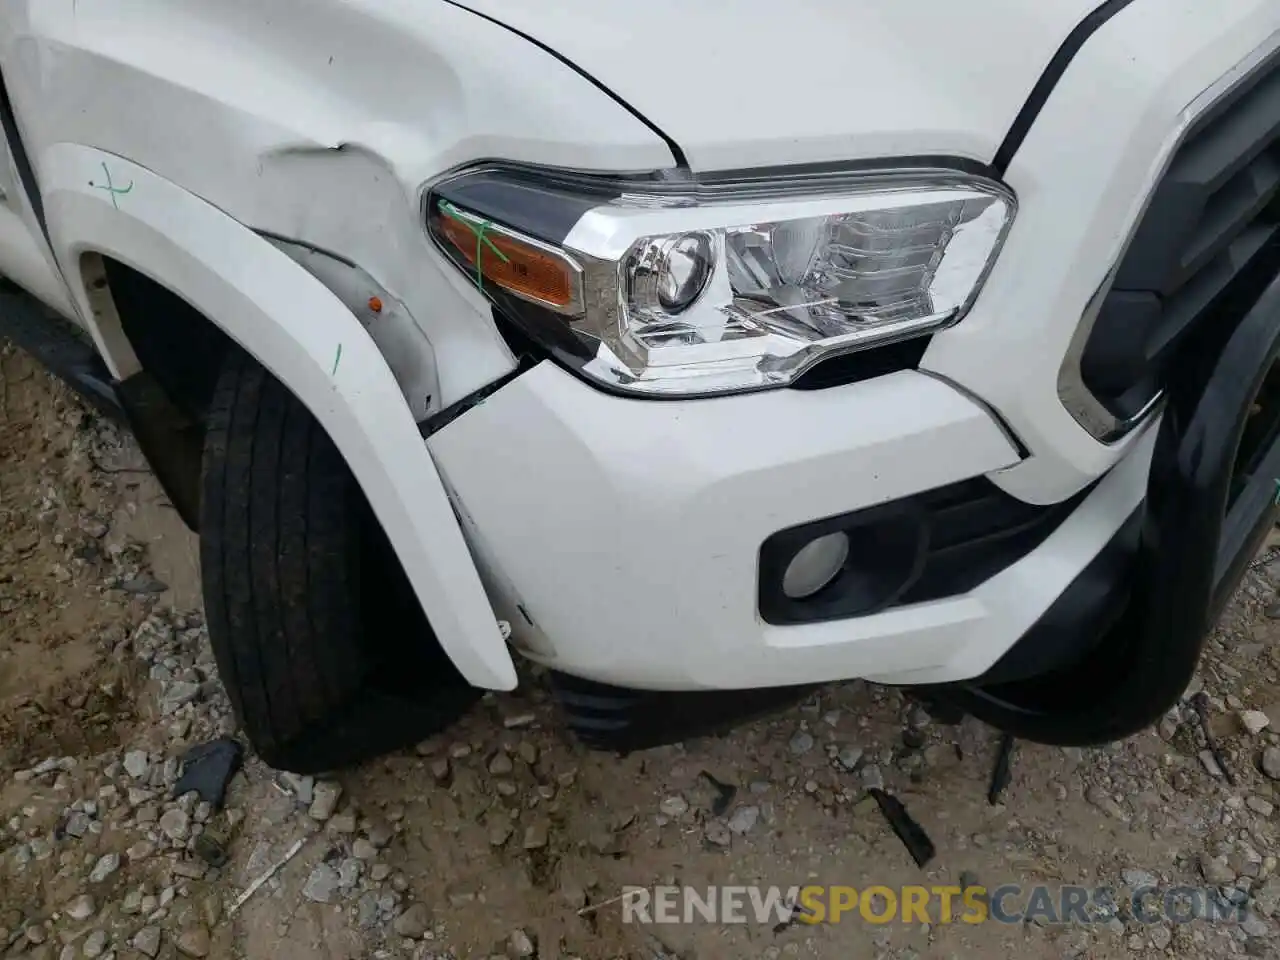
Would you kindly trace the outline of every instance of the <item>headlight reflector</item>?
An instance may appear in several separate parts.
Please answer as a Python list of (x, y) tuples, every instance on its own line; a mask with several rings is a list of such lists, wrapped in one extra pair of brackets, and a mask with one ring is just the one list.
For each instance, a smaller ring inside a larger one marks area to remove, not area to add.
[[(1011, 194), (998, 184), (951, 173), (851, 178), (840, 183), (780, 184), (773, 191), (629, 194), (588, 205), (564, 237), (527, 236), (467, 206), (503, 194), (491, 188), (468, 191), (467, 174), (436, 189), (430, 222), (441, 246), (497, 300), (503, 291), (560, 312), (580, 349), (573, 351), (578, 370), (612, 387), (649, 395), (704, 395), (787, 384), (820, 358), (917, 336), (956, 322), (971, 305), (1000, 247), (1015, 209)], [(515, 242), (522, 238), (550, 260), (554, 250), (583, 272), (580, 310), (563, 288), (538, 286), (536, 296), (509, 283), (517, 271), (476, 244), (476, 230)], [(572, 180), (550, 183), (540, 203), (573, 190)], [(519, 211), (493, 210), (494, 216), (521, 219)], [(532, 327), (546, 329), (545, 318), (525, 317)], [(460, 217), (469, 222), (467, 231), (448, 225)], [(524, 182), (513, 196), (526, 198), (531, 185)]]

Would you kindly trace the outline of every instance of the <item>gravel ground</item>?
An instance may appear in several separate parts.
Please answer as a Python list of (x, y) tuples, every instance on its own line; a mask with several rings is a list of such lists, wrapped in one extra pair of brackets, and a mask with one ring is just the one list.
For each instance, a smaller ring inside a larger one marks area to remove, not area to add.
[[(536, 675), (514, 696), (488, 696), (449, 734), (355, 770), (316, 780), (280, 775), (249, 755), (221, 810), (173, 789), (186, 748), (236, 730), (216, 677), (200, 612), (194, 546), (127, 437), (91, 415), (18, 352), (0, 350), (0, 957), (54, 958), (512, 958), (981, 957), (1056, 958), (1277, 956), (1276, 809), (1280, 751), (1280, 625), (1266, 616), (1280, 578), (1280, 561), (1260, 556), (1214, 639), (1191, 695), (1200, 692), (1231, 783), (1207, 752), (1195, 710), (1186, 701), (1153, 730), (1110, 748), (1083, 752), (1019, 744), (1003, 803), (988, 804), (987, 791), (999, 737), (978, 723), (941, 726), (895, 691), (855, 682), (827, 687), (789, 710), (717, 738), (620, 757), (585, 752), (563, 734)], [(1115, 888), (1116, 909), (1095, 911), (1093, 925), (942, 923), (868, 923), (856, 917), (837, 924), (626, 925), (616, 898), (626, 885), (802, 884), (888, 885), (1075, 884)], [(1125, 890), (1148, 884), (1208, 887), (1219, 901), (1243, 906), (1243, 920), (1142, 923), (1131, 914)], [(938, 846), (924, 870), (916, 867), (865, 791), (884, 781)], [(241, 894), (269, 875), (237, 910)]]

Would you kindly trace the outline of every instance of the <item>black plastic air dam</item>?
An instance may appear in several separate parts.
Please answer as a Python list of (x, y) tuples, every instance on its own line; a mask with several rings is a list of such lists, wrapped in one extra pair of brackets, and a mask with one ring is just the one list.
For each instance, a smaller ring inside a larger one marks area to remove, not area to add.
[(999, 713), (999, 725), (1017, 736), (1048, 743), (1083, 745), (1113, 741), (1134, 734), (1154, 722), (1179, 698), (1194, 674), (1207, 636), (1275, 518), (1277, 480), (1280, 476), (1280, 431), (1269, 430), (1243, 464), (1241, 445), (1251, 415), (1268, 415), (1254, 407), (1280, 354), (1280, 282), (1277, 278), (1264, 291), (1233, 332), (1204, 329), (1178, 359), (1167, 389), (1167, 406), (1155, 447), (1129, 606), (1116, 624), (1073, 668), (1036, 681), (987, 685), (964, 684), (945, 688), (949, 700), (981, 717)]

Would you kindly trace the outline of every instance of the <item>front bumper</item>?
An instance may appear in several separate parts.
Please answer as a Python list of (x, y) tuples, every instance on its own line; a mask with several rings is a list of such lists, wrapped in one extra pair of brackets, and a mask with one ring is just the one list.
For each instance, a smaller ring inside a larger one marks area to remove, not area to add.
[(513, 625), (515, 643), (533, 658), (568, 673), (623, 686), (656, 689), (734, 689), (862, 677), (888, 683), (941, 683), (979, 676), (1003, 656), (1106, 545), (1143, 499), (1151, 451), (1150, 430), (1039, 548), (967, 593), (860, 617), (799, 625), (769, 625), (757, 613), (760, 545), (776, 531), (1007, 469), (1020, 462), (1018, 450), (985, 408), (942, 381), (911, 371), (817, 392), (783, 391), (687, 403), (630, 400), (599, 393), (548, 362), (522, 375), (430, 438), (430, 449), (455, 497), (463, 525), (496, 607)]

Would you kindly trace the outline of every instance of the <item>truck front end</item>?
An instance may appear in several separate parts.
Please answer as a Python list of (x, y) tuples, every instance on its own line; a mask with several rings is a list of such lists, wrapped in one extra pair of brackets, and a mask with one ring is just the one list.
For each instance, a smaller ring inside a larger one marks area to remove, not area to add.
[[(431, 181), (422, 211), (440, 256), (485, 296), (520, 368), (475, 402), (425, 427), (492, 597), (525, 655), (606, 690), (747, 690), (857, 677), (923, 688), (1017, 734), (1061, 744), (1116, 739), (1152, 722), (1177, 699), (1194, 671), (1204, 639), (1271, 521), (1280, 460), (1280, 412), (1270, 371), (1280, 344), (1280, 146), (1280, 4), (1243, 0), (1209, 8), (1112, 1), (1026, 11), (1002, 2), (988, 24), (936, 4), (937, 18), (815, 2), (792, 7), (775, 41), (786, 48), (769, 70), (767, 4), (749, 3), (733, 22), (664, 3), (637, 26), (586, 3), (561, 4), (554, 15), (478, 1), (464, 5), (562, 54), (670, 142), (674, 168), (623, 172), (577, 171), (479, 158)], [(642, 70), (636, 57), (672, 33), (665, 64)]]

